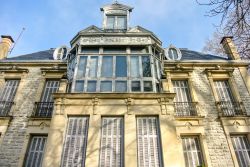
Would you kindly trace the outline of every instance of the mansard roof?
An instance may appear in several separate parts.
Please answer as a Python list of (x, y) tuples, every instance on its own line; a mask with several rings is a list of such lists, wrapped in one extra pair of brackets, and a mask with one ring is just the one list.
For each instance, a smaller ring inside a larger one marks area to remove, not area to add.
[[(1, 61), (22, 61), (47, 61), (54, 60), (53, 57), (53, 55), (54, 49), (48, 49), (50, 50), (46, 50), (37, 52), (24, 55), (17, 56), (15, 57), (11, 57)], [(228, 60), (228, 58), (214, 55), (203, 53), (186, 49), (180, 49), (182, 56), (181, 60), (212, 60)]]

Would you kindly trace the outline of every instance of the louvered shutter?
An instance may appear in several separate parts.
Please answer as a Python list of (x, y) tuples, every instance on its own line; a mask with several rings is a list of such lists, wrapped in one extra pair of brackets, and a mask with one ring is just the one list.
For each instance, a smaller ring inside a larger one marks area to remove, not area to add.
[(47, 139), (47, 136), (32, 136), (28, 151), (26, 154), (27, 156), (26, 155), (25, 167), (40, 167), (42, 164), (43, 156)]
[(46, 82), (43, 93), (41, 100), (41, 102), (53, 102), (53, 99), (52, 94), (57, 92), (58, 91), (60, 82), (57, 80), (50, 80), (46, 81)]
[(230, 88), (228, 81), (224, 80), (226, 81), (216, 81), (214, 82), (216, 91), (220, 100), (223, 101), (232, 101), (230, 102), (234, 101), (233, 95)]
[(189, 102), (193, 101), (191, 99), (190, 90), (189, 92), (188, 82), (185, 80), (180, 80), (178, 81), (172, 81), (173, 86), (174, 90), (174, 91), (176, 94), (175, 101), (178, 102)]
[(185, 166), (188, 167), (194, 167), (201, 166), (203, 163), (204, 162), (203, 159), (201, 148), (198, 136), (188, 136), (186, 137), (182, 137), (182, 142), (183, 150), (185, 161)]
[(86, 152), (87, 140), (89, 117), (69, 117), (67, 130), (66, 135), (63, 152), (61, 166), (64, 167), (69, 167), (73, 166), (80, 167), (84, 167), (85, 165)]
[(14, 99), (18, 86), (20, 81), (18, 80), (6, 80), (4, 89), (3, 89), (1, 97), (0, 96), (1, 101), (3, 101), (12, 102)]
[(103, 167), (119, 167), (123, 166), (123, 137), (124, 139), (123, 132), (123, 118), (119, 117), (103, 117), (102, 120), (102, 126), (101, 143), (100, 162), (100, 166)]
[(238, 163), (240, 167), (249, 167), (250, 165), (250, 147), (249, 142), (246, 136), (242, 135), (240, 136), (231, 136), (232, 141), (235, 153), (237, 157)]
[(159, 126), (157, 117), (137, 117), (137, 135), (138, 155), (138, 166), (141, 167), (147, 167), (145, 166), (156, 167), (163, 166), (162, 163), (161, 154)]

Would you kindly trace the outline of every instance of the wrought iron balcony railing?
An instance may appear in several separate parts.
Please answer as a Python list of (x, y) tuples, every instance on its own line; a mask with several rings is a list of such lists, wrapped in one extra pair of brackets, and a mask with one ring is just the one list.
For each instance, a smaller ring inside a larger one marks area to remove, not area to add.
[(52, 117), (53, 109), (54, 102), (36, 102), (35, 105), (34, 111), (32, 116), (35, 117), (41, 117), (48, 118)]
[(9, 113), (13, 104), (14, 104), (14, 102), (8, 101), (0, 101), (0, 116), (3, 117), (9, 116)]
[(174, 103), (176, 115), (177, 116), (183, 117), (188, 116), (195, 116), (199, 115), (197, 113), (196, 103), (194, 102), (176, 102)]
[(243, 110), (242, 106), (240, 102), (228, 101), (222, 101), (218, 102), (219, 107), (222, 114), (222, 116), (241, 116), (246, 115), (243, 111)]

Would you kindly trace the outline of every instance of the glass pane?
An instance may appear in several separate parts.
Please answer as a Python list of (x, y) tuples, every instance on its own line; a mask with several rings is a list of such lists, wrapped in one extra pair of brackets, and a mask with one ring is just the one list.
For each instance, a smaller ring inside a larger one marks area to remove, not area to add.
[(106, 28), (109, 29), (114, 29), (115, 21), (115, 17), (113, 16), (107, 16), (107, 23)]
[(172, 48), (171, 49), (170, 48), (168, 52), (170, 59), (176, 60), (178, 58), (178, 54), (176, 49)]
[(148, 53), (148, 49), (145, 47), (131, 47), (130, 50), (131, 48), (131, 53)]
[(96, 92), (96, 81), (88, 81), (87, 90), (87, 92)]
[(76, 81), (75, 88), (75, 92), (83, 92), (84, 88), (84, 81), (78, 81), (80, 80)]
[(127, 67), (126, 56), (116, 56), (116, 77), (127, 77)]
[(143, 73), (143, 77), (151, 77), (151, 70), (150, 61), (150, 57), (148, 56), (142, 56), (142, 63)]
[(127, 92), (127, 82), (125, 81), (116, 81), (115, 90), (117, 92)]
[(82, 53), (94, 53), (99, 54), (99, 48), (97, 47), (82, 47), (81, 50)]
[(147, 92), (153, 91), (152, 85), (152, 81), (144, 81), (144, 91)]
[(139, 77), (140, 76), (139, 69), (139, 57), (137, 56), (131, 56), (131, 63), (130, 61), (131, 65), (131, 77)]
[(133, 92), (137, 92), (141, 91), (141, 88), (140, 81), (132, 81), (131, 85), (131, 89)]
[(104, 46), (103, 53), (126, 53), (126, 47), (124, 46), (123, 48), (122, 46), (116, 47), (112, 46), (114, 47), (105, 47)]
[(113, 57), (111, 56), (103, 56), (102, 64), (101, 75), (103, 77), (112, 77), (113, 71)]
[(126, 29), (126, 17), (117, 17), (117, 29)]
[(90, 57), (89, 68), (89, 77), (97, 77), (97, 72), (98, 58), (97, 56), (92, 56)]
[(103, 92), (112, 92), (112, 81), (101, 81), (100, 91)]
[(79, 62), (77, 76), (77, 78), (80, 78), (85, 77), (86, 67), (87, 57), (85, 56), (81, 56)]

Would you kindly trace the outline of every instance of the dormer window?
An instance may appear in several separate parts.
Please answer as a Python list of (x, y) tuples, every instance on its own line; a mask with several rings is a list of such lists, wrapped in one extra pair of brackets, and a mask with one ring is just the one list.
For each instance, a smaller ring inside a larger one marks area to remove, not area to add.
[(101, 8), (101, 12), (102, 10), (104, 12), (103, 29), (110, 30), (127, 30), (129, 18), (130, 12), (132, 12), (132, 8), (128, 6), (120, 4), (117, 2), (114, 3), (110, 5), (107, 5)]
[(182, 54), (180, 50), (176, 47), (172, 45), (169, 46), (169, 47), (165, 49), (165, 55), (168, 60), (180, 60), (182, 56)]
[(106, 30), (107, 29), (121, 29), (119, 30), (123, 29), (127, 29), (126, 20), (126, 16), (107, 16)]

